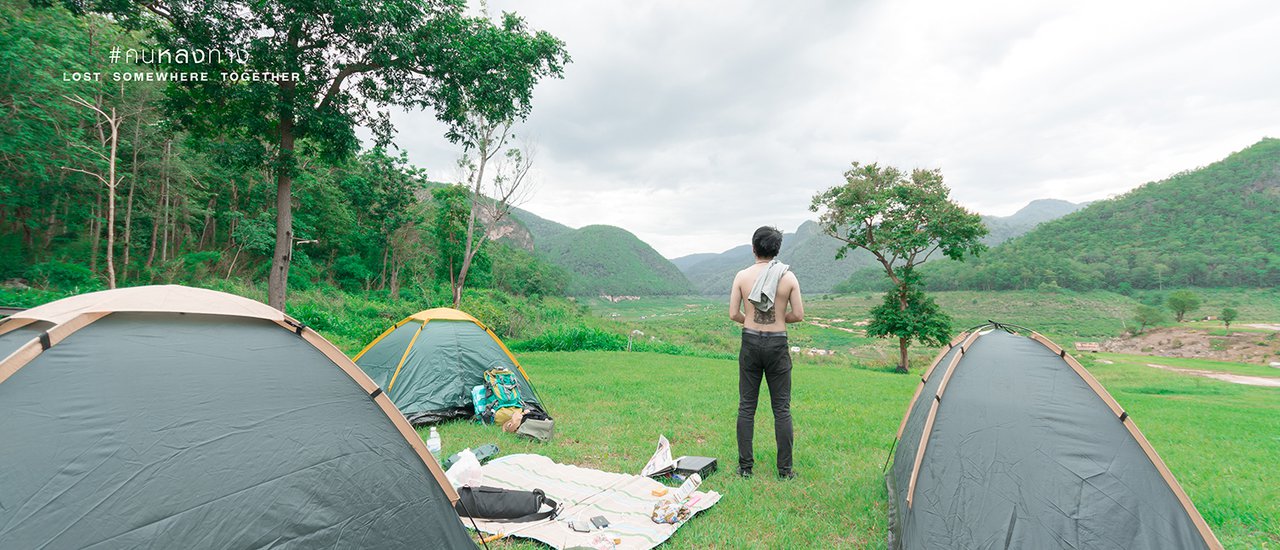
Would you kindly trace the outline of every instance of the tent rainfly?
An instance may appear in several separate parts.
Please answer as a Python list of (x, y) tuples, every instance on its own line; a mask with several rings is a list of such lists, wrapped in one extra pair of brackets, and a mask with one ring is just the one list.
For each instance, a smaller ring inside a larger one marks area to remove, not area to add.
[(1076, 360), (1042, 335), (1022, 328), (992, 323), (960, 335), (941, 351), (925, 373), (900, 426), (891, 469), (885, 474), (889, 492), (889, 548), (894, 550), (934, 548), (1113, 549), (1218, 549), (1223, 548), (1176, 480), (1126, 412)]
[(0, 548), (403, 548), (410, 547), (475, 548), (451, 503), (458, 498), (422, 441), (379, 388), (342, 353), (316, 333), (267, 305), (229, 294), (179, 286), (148, 286), (104, 291), (67, 298), (15, 314), (0, 324), (0, 436), (5, 464), (0, 473)]
[(355, 363), (383, 388), (408, 419), (416, 425), (473, 415), (471, 388), (484, 383), (484, 371), (504, 366), (513, 373), (522, 397), (528, 407), (543, 410), (543, 405), (523, 368), (498, 337), (481, 322), (465, 312), (449, 308), (434, 308), (411, 315), (385, 331), (366, 346), (354, 359)]

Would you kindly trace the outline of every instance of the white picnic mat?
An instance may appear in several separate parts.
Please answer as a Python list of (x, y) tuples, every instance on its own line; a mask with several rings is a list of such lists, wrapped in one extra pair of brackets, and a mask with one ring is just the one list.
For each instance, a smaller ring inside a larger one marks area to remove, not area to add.
[[(650, 515), (659, 497), (653, 496), (652, 491), (665, 488), (674, 491), (655, 480), (637, 475), (614, 473), (556, 463), (547, 457), (533, 454), (515, 454), (496, 459), (483, 466), (483, 485), (522, 490), (540, 489), (563, 507), (559, 518), (522, 523), (493, 522), (476, 519), (476, 525), (482, 532), (534, 539), (558, 549), (585, 544), (598, 534), (619, 541), (616, 548), (620, 550), (648, 550), (664, 542), (683, 524), (659, 524), (652, 521)], [(588, 533), (574, 532), (568, 525), (568, 520), (578, 518), (589, 521), (594, 516), (604, 516), (610, 523), (609, 527)], [(719, 493), (696, 491), (690, 498), (691, 517), (713, 505), (722, 497)], [(464, 517), (464, 525), (471, 526), (470, 520)]]

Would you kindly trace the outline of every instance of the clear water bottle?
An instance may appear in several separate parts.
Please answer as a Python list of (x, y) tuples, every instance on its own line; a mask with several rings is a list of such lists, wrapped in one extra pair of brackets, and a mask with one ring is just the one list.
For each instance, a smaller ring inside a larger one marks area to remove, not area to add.
[(427, 441), (427, 445), (428, 449), (436, 459), (438, 461), (440, 457), (442, 446), (441, 438), (435, 426), (430, 428), (429, 437)]

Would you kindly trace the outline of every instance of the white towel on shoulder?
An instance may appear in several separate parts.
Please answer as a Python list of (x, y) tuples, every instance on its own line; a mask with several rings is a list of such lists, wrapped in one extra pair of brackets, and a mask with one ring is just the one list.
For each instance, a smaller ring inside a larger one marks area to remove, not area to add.
[(789, 265), (781, 263), (776, 259), (772, 259), (757, 279), (747, 298), (753, 305), (757, 311), (766, 312), (771, 310), (774, 306), (774, 301), (780, 280), (789, 269)]

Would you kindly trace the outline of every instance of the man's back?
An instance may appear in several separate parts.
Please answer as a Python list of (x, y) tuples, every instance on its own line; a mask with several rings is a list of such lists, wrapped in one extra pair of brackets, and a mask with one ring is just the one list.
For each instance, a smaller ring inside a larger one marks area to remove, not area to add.
[(753, 303), (747, 299), (758, 278), (764, 274), (768, 267), (768, 262), (760, 262), (740, 271), (736, 275), (733, 283), (732, 296), (738, 299), (731, 304), (731, 308), (740, 302), (745, 311), (744, 328), (767, 332), (785, 332), (787, 322), (796, 322), (803, 319), (803, 305), (800, 297), (798, 280), (794, 274), (789, 271), (779, 280), (773, 303), (773, 308), (768, 311), (758, 311)]

